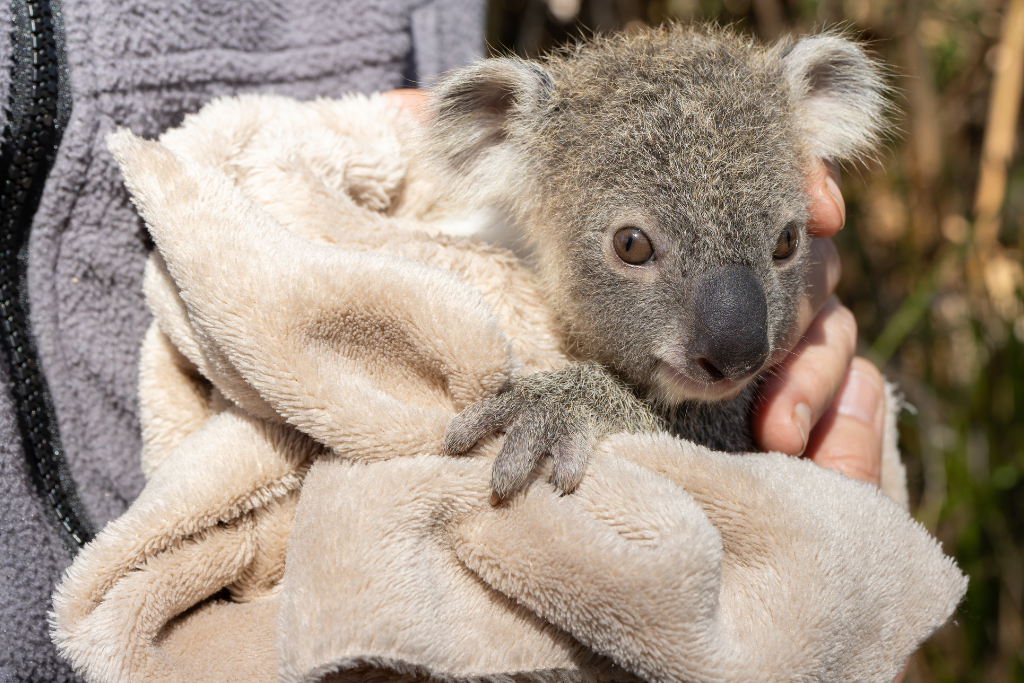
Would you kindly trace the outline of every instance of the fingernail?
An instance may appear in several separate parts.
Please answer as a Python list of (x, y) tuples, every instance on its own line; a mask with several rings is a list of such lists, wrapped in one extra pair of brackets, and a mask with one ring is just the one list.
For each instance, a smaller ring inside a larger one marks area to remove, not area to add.
[(880, 397), (877, 386), (866, 374), (856, 371), (850, 371), (844, 387), (838, 410), (839, 415), (851, 417), (873, 427), (877, 427), (879, 409), (880, 405)]
[(826, 175), (825, 184), (826, 191), (834, 200), (842, 218), (842, 224), (845, 225), (846, 216), (845, 203), (842, 198), (842, 195), (838, 184), (831, 174)]
[(797, 427), (800, 432), (802, 444), (798, 455), (802, 455), (806, 449), (808, 440), (808, 435), (810, 430), (811, 414), (809, 406), (804, 403), (799, 403), (793, 408), (792, 422)]
[(492, 492), (490, 497), (489, 502), (491, 506), (497, 506), (502, 500), (500, 496), (497, 492)]

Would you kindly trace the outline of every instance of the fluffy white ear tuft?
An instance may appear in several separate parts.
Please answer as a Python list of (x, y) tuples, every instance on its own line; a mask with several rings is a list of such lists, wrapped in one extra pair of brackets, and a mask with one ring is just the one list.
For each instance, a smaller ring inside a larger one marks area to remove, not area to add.
[(426, 144), (422, 150), (428, 165), (450, 189), (448, 201), (470, 207), (491, 206), (512, 214), (526, 210), (537, 193), (532, 186), (536, 174), (531, 172), (530, 132), (542, 123), (551, 77), (543, 65), (515, 58), (496, 58), (482, 61), (444, 75), (432, 88), (430, 120), (426, 126)]
[(888, 88), (885, 82), (883, 67), (870, 57), (862, 45), (833, 34), (825, 34), (801, 39), (783, 53), (783, 66), (797, 107), (798, 117), (807, 137), (812, 153), (818, 157), (839, 162), (859, 160), (877, 151), (889, 125), (886, 116), (890, 106), (886, 96)]
[(467, 171), (496, 147), (502, 145), (516, 129), (536, 119), (550, 82), (548, 74), (541, 64), (512, 57), (488, 59), (444, 75), (432, 89), (430, 135), (432, 152), (460, 171)]

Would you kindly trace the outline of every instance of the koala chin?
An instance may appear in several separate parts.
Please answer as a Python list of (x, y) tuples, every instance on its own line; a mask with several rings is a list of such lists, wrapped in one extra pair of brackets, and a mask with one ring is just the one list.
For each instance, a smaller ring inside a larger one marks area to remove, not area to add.
[(448, 452), (465, 452), (484, 434), (504, 427), (507, 435), (491, 476), (496, 499), (520, 488), (542, 455), (553, 456), (553, 483), (568, 493), (579, 483), (595, 441), (614, 431), (664, 430), (719, 450), (754, 450), (749, 421), (758, 381), (770, 363), (797, 338), (796, 324), (810, 253), (805, 173), (818, 161), (855, 162), (879, 149), (888, 124), (884, 70), (859, 44), (833, 32), (764, 45), (726, 29), (669, 25), (635, 34), (594, 39), (533, 62), (511, 57), (485, 60), (445, 75), (432, 90), (427, 160), (465, 206), (485, 208), (502, 216), (506, 231), (526, 241), (535, 273), (578, 361), (558, 371), (514, 377), (500, 395), (471, 406), (453, 420), (445, 437)]

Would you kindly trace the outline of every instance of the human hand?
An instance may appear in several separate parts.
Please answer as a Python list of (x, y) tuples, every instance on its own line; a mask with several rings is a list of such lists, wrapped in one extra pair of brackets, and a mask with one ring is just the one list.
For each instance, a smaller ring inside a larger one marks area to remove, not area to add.
[[(880, 480), (882, 431), (884, 420), (883, 382), (878, 369), (864, 358), (854, 358), (857, 329), (852, 313), (833, 296), (841, 271), (838, 253), (830, 238), (845, 224), (845, 205), (839, 187), (839, 169), (833, 164), (819, 163), (808, 176), (807, 187), (811, 199), (808, 233), (814, 240), (811, 246), (813, 265), (808, 279), (807, 296), (802, 303), (797, 324), (803, 338), (782, 360), (760, 390), (762, 400), (753, 419), (754, 438), (763, 449), (808, 457), (819, 465), (841, 471), (848, 476), (878, 484)], [(402, 88), (385, 94), (393, 103), (422, 121), (425, 116), (426, 91)]]
[(854, 317), (833, 295), (841, 270), (837, 249), (829, 238), (841, 229), (845, 220), (845, 206), (839, 188), (839, 168), (822, 162), (808, 177), (808, 192), (811, 198), (808, 234), (815, 238), (811, 247), (813, 266), (808, 280), (807, 295), (801, 307), (799, 322), (802, 338), (764, 383), (760, 392), (762, 400), (753, 419), (754, 438), (762, 448), (807, 457), (821, 466), (838, 470), (848, 476), (878, 485), (880, 481), (882, 438), (884, 422), (884, 394), (881, 374), (870, 361), (855, 356), (857, 329)]
[(426, 111), (425, 106), (428, 96), (427, 91), (413, 88), (405, 88), (388, 91), (384, 93), (384, 97), (394, 106), (409, 113), (413, 118), (419, 122), (423, 122), (426, 116)]

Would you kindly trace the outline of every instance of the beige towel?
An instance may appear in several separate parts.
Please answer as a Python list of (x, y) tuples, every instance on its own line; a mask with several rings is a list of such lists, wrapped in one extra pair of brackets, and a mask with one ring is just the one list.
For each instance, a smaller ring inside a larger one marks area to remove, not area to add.
[(447, 681), (890, 681), (916, 647), (947, 620), (964, 593), (967, 579), (905, 510), (905, 486), (895, 441), (895, 402), (890, 392), (883, 491), (782, 454), (719, 454), (666, 435), (617, 435), (602, 443), (578, 492), (560, 497), (540, 470), (523, 493), (496, 509), (488, 505), (488, 475), (500, 438), (487, 439), (465, 458), (439, 456), (446, 422), (469, 403), (497, 392), (512, 372), (548, 369), (566, 362), (562, 345), (528, 273), (512, 255), (472, 239), (440, 236), (448, 212), (442, 191), (409, 161), (416, 139), (380, 97), (300, 103), (268, 95), (216, 101), (153, 143), (120, 130), (108, 142), (159, 248), (148, 264), (144, 293), (155, 318), (142, 350), (140, 383), (147, 485), (137, 501), (79, 554), (54, 596), (53, 635), (61, 651), (87, 681), (399, 680), (431, 676)]

